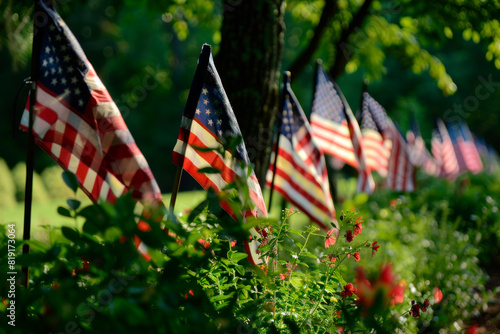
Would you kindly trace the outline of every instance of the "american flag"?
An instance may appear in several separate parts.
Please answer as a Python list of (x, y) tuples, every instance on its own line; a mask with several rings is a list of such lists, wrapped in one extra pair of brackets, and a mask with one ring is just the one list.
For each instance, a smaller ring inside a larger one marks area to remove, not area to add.
[(410, 129), (407, 133), (406, 136), (409, 147), (410, 156), (410, 160), (413, 165), (420, 167), (423, 171), (429, 175), (438, 176), (440, 171), (436, 162), (427, 149), (424, 141), (421, 135), (419, 126), (417, 121), (415, 117), (412, 117), (410, 123)]
[(467, 123), (461, 121), (458, 126), (459, 135), (457, 138), (458, 146), (461, 152), (465, 162), (466, 168), (470, 171), (475, 174), (481, 172), (483, 169), (483, 165), (477, 148), (475, 144), (474, 138), (467, 124)]
[(494, 168), (492, 168), (493, 161), (491, 159), (489, 149), (487, 144), (485, 143), (484, 138), (473, 135), (474, 137), (475, 144), (482, 161), (484, 168), (484, 170), (490, 173), (493, 172)]
[(388, 172), (386, 182), (387, 186), (397, 191), (414, 191), (416, 188), (416, 175), (415, 166), (411, 163), (410, 158), (409, 146), (398, 126), (396, 126), (389, 118), (388, 120), (389, 124), (388, 129), (392, 143), (391, 153), (388, 165)]
[(362, 102), (360, 127), (363, 139), (366, 162), (369, 168), (378, 172), (383, 177), (387, 177), (388, 166), (391, 150), (391, 141), (388, 136), (389, 120), (385, 111), (381, 105), (376, 101), (366, 92), (364, 92)]
[(344, 106), (340, 97), (331, 80), (319, 64), (317, 68), (315, 88), (312, 109), (310, 117), (311, 133), (319, 149), (325, 153), (334, 157), (356, 168), (358, 163), (355, 155), (348, 125), (348, 120), (345, 115)]
[(458, 172), (459, 175), (464, 173), (468, 171), (467, 167), (463, 153), (459, 144), (459, 142), (461, 135), (460, 131), (456, 123), (452, 123), (447, 125), (448, 134), (449, 134), (454, 150), (459, 169)]
[(313, 104), (311, 115), (311, 134), (319, 149), (325, 153), (358, 169), (358, 191), (373, 193), (375, 185), (369, 168), (366, 163), (365, 159), (364, 146), (360, 129), (357, 121), (338, 86), (330, 79), (320, 64), (317, 65), (316, 82)]
[(453, 180), (458, 176), (459, 171), (459, 167), (451, 139), (445, 124), (442, 120), (438, 119), (436, 121), (436, 127), (433, 131), (432, 142), (432, 152), (435, 159), (440, 169), (440, 176), (448, 179)]
[(309, 216), (311, 220), (315, 222), (324, 229), (329, 229), (329, 223), (333, 221), (336, 225), (335, 211), (330, 191), (324, 155), (316, 146), (312, 139), (310, 126), (303, 111), (290, 87), (289, 81), (286, 81), (283, 93), (284, 97), (281, 126), (278, 142), (277, 159), (275, 160), (275, 151), (271, 157), (271, 163), (267, 176), (267, 185), (271, 186), (274, 171), (274, 189), (280, 193), (289, 201)]
[[(212, 189), (217, 192), (221, 191), (236, 179), (238, 175), (246, 179), (249, 190), (249, 194), (254, 206), (253, 210), (242, 212), (243, 216), (267, 216), (267, 211), (259, 183), (254, 172), (248, 177), (246, 171), (240, 168), (240, 161), (247, 167), (250, 163), (244, 143), (238, 144), (232, 152), (223, 148), (223, 142), (231, 138), (242, 137), (238, 124), (215, 67), (211, 53), (210, 46), (204, 45), (199, 61), (198, 67), (185, 110), (182, 116), (181, 125), (177, 141), (173, 151), (173, 162), (188, 172), (205, 189)], [(255, 240), (250, 243), (245, 243), (245, 247), (251, 264), (256, 264), (261, 262), (254, 250), (259, 246)], [(237, 213), (233, 211), (227, 202), (220, 202), (221, 206), (235, 218)], [(220, 173), (206, 173), (198, 171), (207, 167), (217, 169)], [(253, 229), (249, 232), (256, 237), (260, 235)], [(191, 105), (190, 101), (195, 101)]]
[[(161, 201), (161, 193), (146, 160), (137, 146), (118, 109), (88, 60), (75, 37), (52, 6), (40, 1), (40, 12), (47, 20), (46, 24), (40, 27), (34, 38), (38, 39), (40, 47), (39, 54), (35, 55), (39, 64), (33, 130), (36, 143), (66, 170), (75, 174), (83, 191), (95, 202), (101, 199), (113, 202), (125, 192), (131, 190), (134, 198), (144, 201)], [(29, 100), (21, 121), (21, 128), (27, 131), (29, 123)]]

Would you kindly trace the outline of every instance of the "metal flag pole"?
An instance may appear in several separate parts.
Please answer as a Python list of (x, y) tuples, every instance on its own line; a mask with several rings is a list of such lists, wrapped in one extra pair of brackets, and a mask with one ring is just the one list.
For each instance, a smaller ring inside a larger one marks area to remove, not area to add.
[[(38, 30), (36, 18), (41, 9), (40, 2), (36, 0), (33, 15), (33, 37), (32, 48), (31, 71), (31, 85), (29, 110), (28, 133), (28, 145), (26, 165), (25, 201), (24, 214), (23, 237), (23, 254), (29, 254), (29, 245), (26, 241), (30, 240), (31, 230), (31, 216), (32, 202), (34, 159), (35, 138), (33, 134), (33, 125), (36, 101), (39, 60), (41, 44), (41, 38), (37, 37)], [(22, 271), (24, 279), (24, 284), (27, 289), (29, 282), (29, 270), (27, 266), (23, 266)]]
[[(188, 97), (183, 115), (183, 118), (186, 117), (191, 120), (193, 119), (201, 92), (204, 84), (211, 55), (211, 46), (207, 44), (204, 44), (199, 59)], [(183, 167), (180, 165), (177, 169), (170, 201), (169, 213), (173, 214), (177, 196), (179, 190), (182, 174)], [(182, 154), (183, 158), (185, 155), (185, 146)], [(191, 125), (189, 122), (189, 129)]]
[(290, 83), (291, 74), (288, 70), (283, 73), (283, 88), (281, 93), (278, 116), (277, 123), (277, 133), (276, 137), (277, 137), (275, 146), (274, 151), (275, 157), (274, 155), (274, 160), (272, 177), (270, 187), (269, 201), (268, 210), (268, 214), (271, 210), (272, 204), (272, 200), (274, 189), (274, 183), (276, 171), (276, 166), (278, 157), (279, 145), (283, 117), (284, 103), (286, 94), (288, 94), (288, 87)]

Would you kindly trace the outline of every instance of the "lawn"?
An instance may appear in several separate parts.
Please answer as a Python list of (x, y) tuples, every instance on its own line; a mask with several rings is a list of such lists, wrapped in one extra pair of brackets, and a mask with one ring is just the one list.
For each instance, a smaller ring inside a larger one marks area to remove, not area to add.
[[(55, 240), (59, 233), (54, 231), (61, 226), (74, 226), (75, 221), (70, 218), (58, 214), (57, 209), (59, 206), (68, 207), (65, 199), (53, 199), (45, 203), (33, 203), (32, 210), (31, 238), (37, 240), (48, 243)], [(22, 240), (24, 215), (24, 203), (18, 203), (14, 206), (0, 209), (0, 224), (4, 225), (9, 224), (15, 224), (17, 237)], [(180, 192), (177, 198), (174, 212), (182, 214), (187, 210), (192, 208), (205, 199), (206, 192), (201, 190), (193, 191)], [(269, 216), (278, 218), (280, 214), (283, 203), (280, 195), (276, 193), (273, 197), (273, 205)], [(293, 225), (303, 225), (309, 222), (307, 216), (303, 215), (296, 215), (293, 219)], [(92, 203), (84, 194), (80, 192), (77, 197), (82, 203), (82, 207)], [(171, 194), (163, 194), (163, 201), (167, 207), (170, 205)], [(264, 193), (264, 197), (267, 203), (269, 196), (269, 191), (267, 188)], [(80, 229), (83, 221), (80, 219), (75, 222)]]

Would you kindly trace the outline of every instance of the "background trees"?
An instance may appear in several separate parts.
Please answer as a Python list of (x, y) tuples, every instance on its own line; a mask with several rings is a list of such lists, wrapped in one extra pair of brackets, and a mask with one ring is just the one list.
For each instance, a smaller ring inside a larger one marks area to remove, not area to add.
[[(209, 1), (107, 1), (57, 0), (56, 4), (60, 13), (74, 33), (119, 107), (139, 146), (148, 160), (163, 191), (170, 191), (174, 167), (169, 160), (202, 43), (212, 44), (216, 63), (237, 116), (258, 175), (262, 182), (267, 165), (273, 122), (278, 106), (278, 90), (280, 72), (291, 69), (294, 90), (307, 113), (312, 99), (313, 59), (322, 58), (331, 75), (337, 80), (354, 110), (358, 107), (362, 78), (370, 79), (369, 91), (386, 107), (390, 116), (406, 128), (409, 115), (414, 112), (420, 121), (424, 137), (429, 139), (433, 118), (439, 116), (451, 120), (462, 118), (468, 121), (472, 130), (500, 149), (498, 134), (495, 127), (499, 120), (497, 105), (500, 100), (500, 91), (496, 82), (500, 82), (500, 24), (496, 19), (500, 10), (498, 1), (460, 0), (425, 2), (408, 1), (341, 0), (295, 1), (274, 0), (244, 1), (239, 0)], [(13, 97), (23, 78), (29, 75), (29, 63), (31, 43), (31, 2), (7, 1), (0, 3), (1, 12), (0, 57), (4, 69), (0, 74), (3, 120), (0, 124), (4, 144), (0, 148), (0, 155), (11, 167), (25, 156), (25, 142), (20, 135), (14, 140), (10, 139)], [(39, 171), (53, 162), (39, 151), (35, 161)], [(25, 94), (19, 100), (19, 106), (25, 102)]]

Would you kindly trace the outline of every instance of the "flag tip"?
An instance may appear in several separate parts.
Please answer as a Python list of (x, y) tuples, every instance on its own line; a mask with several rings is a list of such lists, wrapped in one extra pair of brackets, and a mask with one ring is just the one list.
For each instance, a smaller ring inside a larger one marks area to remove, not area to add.
[(283, 74), (283, 83), (285, 86), (290, 83), (291, 79), (291, 72), (289, 71), (284, 71)]
[(202, 47), (202, 53), (211, 52), (211, 45), (204, 43)]

